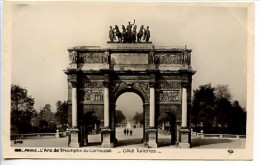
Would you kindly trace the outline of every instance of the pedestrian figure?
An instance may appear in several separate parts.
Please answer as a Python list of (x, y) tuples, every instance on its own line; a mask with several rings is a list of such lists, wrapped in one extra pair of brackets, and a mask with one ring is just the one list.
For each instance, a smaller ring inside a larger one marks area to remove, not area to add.
[(124, 130), (124, 135), (126, 135), (126, 127)]
[(126, 132), (127, 134), (127, 136), (129, 132), (128, 128)]
[(132, 136), (133, 131), (131, 129), (130, 132), (130, 136)]

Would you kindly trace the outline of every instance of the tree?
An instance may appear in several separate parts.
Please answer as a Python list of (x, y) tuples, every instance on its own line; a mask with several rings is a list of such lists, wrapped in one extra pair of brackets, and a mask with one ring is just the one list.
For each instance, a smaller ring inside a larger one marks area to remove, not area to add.
[(214, 90), (215, 90), (212, 86), (211, 88), (211, 84), (205, 84), (207, 85), (203, 85), (199, 86), (199, 89), (194, 90), (194, 95), (192, 104), (191, 119), (193, 124), (195, 124), (195, 126), (203, 122), (204, 127), (211, 127), (214, 125), (215, 119), (215, 108), (214, 110), (215, 97)]
[(245, 134), (246, 130), (246, 111), (240, 106), (238, 101), (231, 102), (231, 94), (228, 85), (217, 85), (215, 88), (211, 87), (211, 84), (204, 85), (200, 85), (198, 89), (194, 90), (194, 94), (192, 104), (191, 118), (191, 122), (195, 125), (195, 128), (200, 126), (200, 122), (203, 122), (203, 126), (204, 132), (209, 133), (226, 133), (241, 134)]
[(33, 98), (30, 96), (28, 96), (28, 92), (27, 89), (21, 87), (17, 85), (13, 85), (12, 83), (11, 88), (11, 110), (16, 111), (30, 111), (30, 112), (34, 111), (34, 98)]
[(215, 87), (215, 91), (216, 99), (219, 100), (223, 98), (227, 99), (229, 102), (231, 99), (231, 94), (229, 86), (226, 84), (222, 85), (218, 85)]
[(140, 113), (136, 112), (135, 117), (134, 115), (133, 119), (135, 122), (136, 123), (144, 124), (143, 123), (143, 113), (142, 112)]
[(56, 125), (54, 121), (54, 114), (55, 113), (51, 112), (51, 105), (49, 104), (45, 104), (44, 108), (40, 111), (39, 116), (40, 124), (40, 128), (42, 128), (42, 131), (47, 132), (51, 132), (55, 131), (56, 127)]
[(96, 111), (91, 110), (87, 112), (86, 112), (83, 117), (84, 121), (83, 119), (84, 125), (85, 125), (87, 130), (89, 130), (86, 132), (90, 132), (94, 129), (97, 129), (97, 132), (101, 131), (100, 130), (100, 122), (99, 118), (95, 112)]
[(19, 133), (27, 133), (31, 132), (32, 128), (31, 120), (33, 115), (36, 113), (33, 106), (34, 106), (34, 98), (28, 95), (28, 90), (17, 85), (12, 84), (11, 87), (11, 132), (12, 134)]
[(116, 121), (114, 122), (118, 123), (122, 123), (126, 118), (124, 114), (123, 114), (121, 110), (116, 110)]
[(68, 123), (68, 105), (67, 101), (61, 102), (62, 101), (57, 101), (56, 106), (56, 110), (57, 110), (55, 114), (55, 118), (58, 126), (59, 125), (66, 126)]
[(223, 128), (224, 127), (228, 127), (228, 122), (231, 118), (232, 121), (232, 119), (230, 115), (231, 114), (230, 111), (232, 110), (232, 106), (230, 101), (226, 98), (221, 98), (217, 100), (216, 101), (215, 105), (216, 111), (216, 126)]
[(229, 115), (229, 130), (227, 130), (231, 133), (240, 134), (246, 134), (246, 111), (242, 108), (237, 100), (235, 100), (232, 105), (232, 108)]

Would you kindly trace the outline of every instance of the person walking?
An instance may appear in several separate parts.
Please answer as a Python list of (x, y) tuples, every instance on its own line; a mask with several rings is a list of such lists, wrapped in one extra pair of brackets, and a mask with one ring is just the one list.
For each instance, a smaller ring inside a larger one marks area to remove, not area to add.
[(130, 136), (132, 136), (133, 131), (131, 129), (130, 132)]
[(127, 128), (126, 134), (127, 132), (127, 136), (129, 134), (129, 130)]
[(126, 127), (124, 130), (124, 135), (126, 135)]

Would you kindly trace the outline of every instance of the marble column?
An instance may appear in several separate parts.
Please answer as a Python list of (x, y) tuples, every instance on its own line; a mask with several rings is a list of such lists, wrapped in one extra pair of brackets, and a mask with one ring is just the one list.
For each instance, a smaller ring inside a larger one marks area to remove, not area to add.
[(157, 148), (157, 129), (155, 127), (155, 82), (151, 82), (149, 83), (150, 87), (150, 105), (149, 118), (150, 118), (148, 133), (148, 147), (151, 148)]
[(155, 126), (155, 89), (153, 85), (151, 88), (150, 86), (150, 120), (149, 124), (150, 128), (154, 128)]
[(182, 88), (182, 128), (186, 128), (187, 126), (187, 90), (186, 88)]
[(77, 106), (78, 108), (77, 101), (77, 82), (75, 81), (71, 81), (72, 87), (72, 99), (71, 97), (72, 105), (72, 126), (70, 130), (69, 129), (70, 134), (69, 139), (69, 146), (75, 148), (76, 148), (80, 147), (79, 142), (79, 135), (78, 135), (79, 133), (77, 117)]
[(72, 87), (72, 128), (77, 128), (77, 89), (74, 85), (74, 87)]
[(101, 129), (102, 133), (102, 143), (101, 147), (106, 148), (110, 148), (114, 146), (114, 143), (112, 141), (112, 135), (111, 137), (112, 132), (110, 126), (110, 117), (109, 113), (110, 109), (109, 94), (109, 83), (108, 81), (104, 81), (103, 83), (104, 87), (104, 127)]
[(188, 127), (186, 126), (188, 126), (187, 121), (187, 102), (188, 104), (187, 97), (187, 89), (188, 83), (184, 82), (186, 83), (182, 83), (182, 119), (180, 133), (180, 138), (179, 147), (182, 148), (190, 148), (190, 131)]
[(104, 127), (107, 127), (108, 129), (109, 125), (109, 89), (108, 87), (104, 87)]

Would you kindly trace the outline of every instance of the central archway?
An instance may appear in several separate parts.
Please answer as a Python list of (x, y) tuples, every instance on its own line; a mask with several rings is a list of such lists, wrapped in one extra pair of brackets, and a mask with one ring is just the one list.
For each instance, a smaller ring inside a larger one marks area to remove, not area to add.
[[(113, 115), (114, 119), (112, 124), (114, 128), (115, 136), (115, 146), (125, 146), (129, 147), (132, 145), (137, 145), (146, 142), (145, 129), (146, 129), (145, 120), (146, 109), (149, 110), (145, 107), (149, 107), (149, 104), (147, 104), (147, 97), (145, 93), (139, 89), (137, 88), (129, 88), (125, 87), (127, 88), (121, 88), (116, 94), (113, 100), (111, 108), (113, 112), (114, 111)], [(126, 119), (121, 123), (117, 123), (118, 120), (116, 114), (119, 109), (118, 113), (124, 112), (122, 113), (124, 114)], [(141, 115), (141, 120), (136, 119), (134, 119), (135, 114), (136, 116), (137, 114), (139, 119)]]

